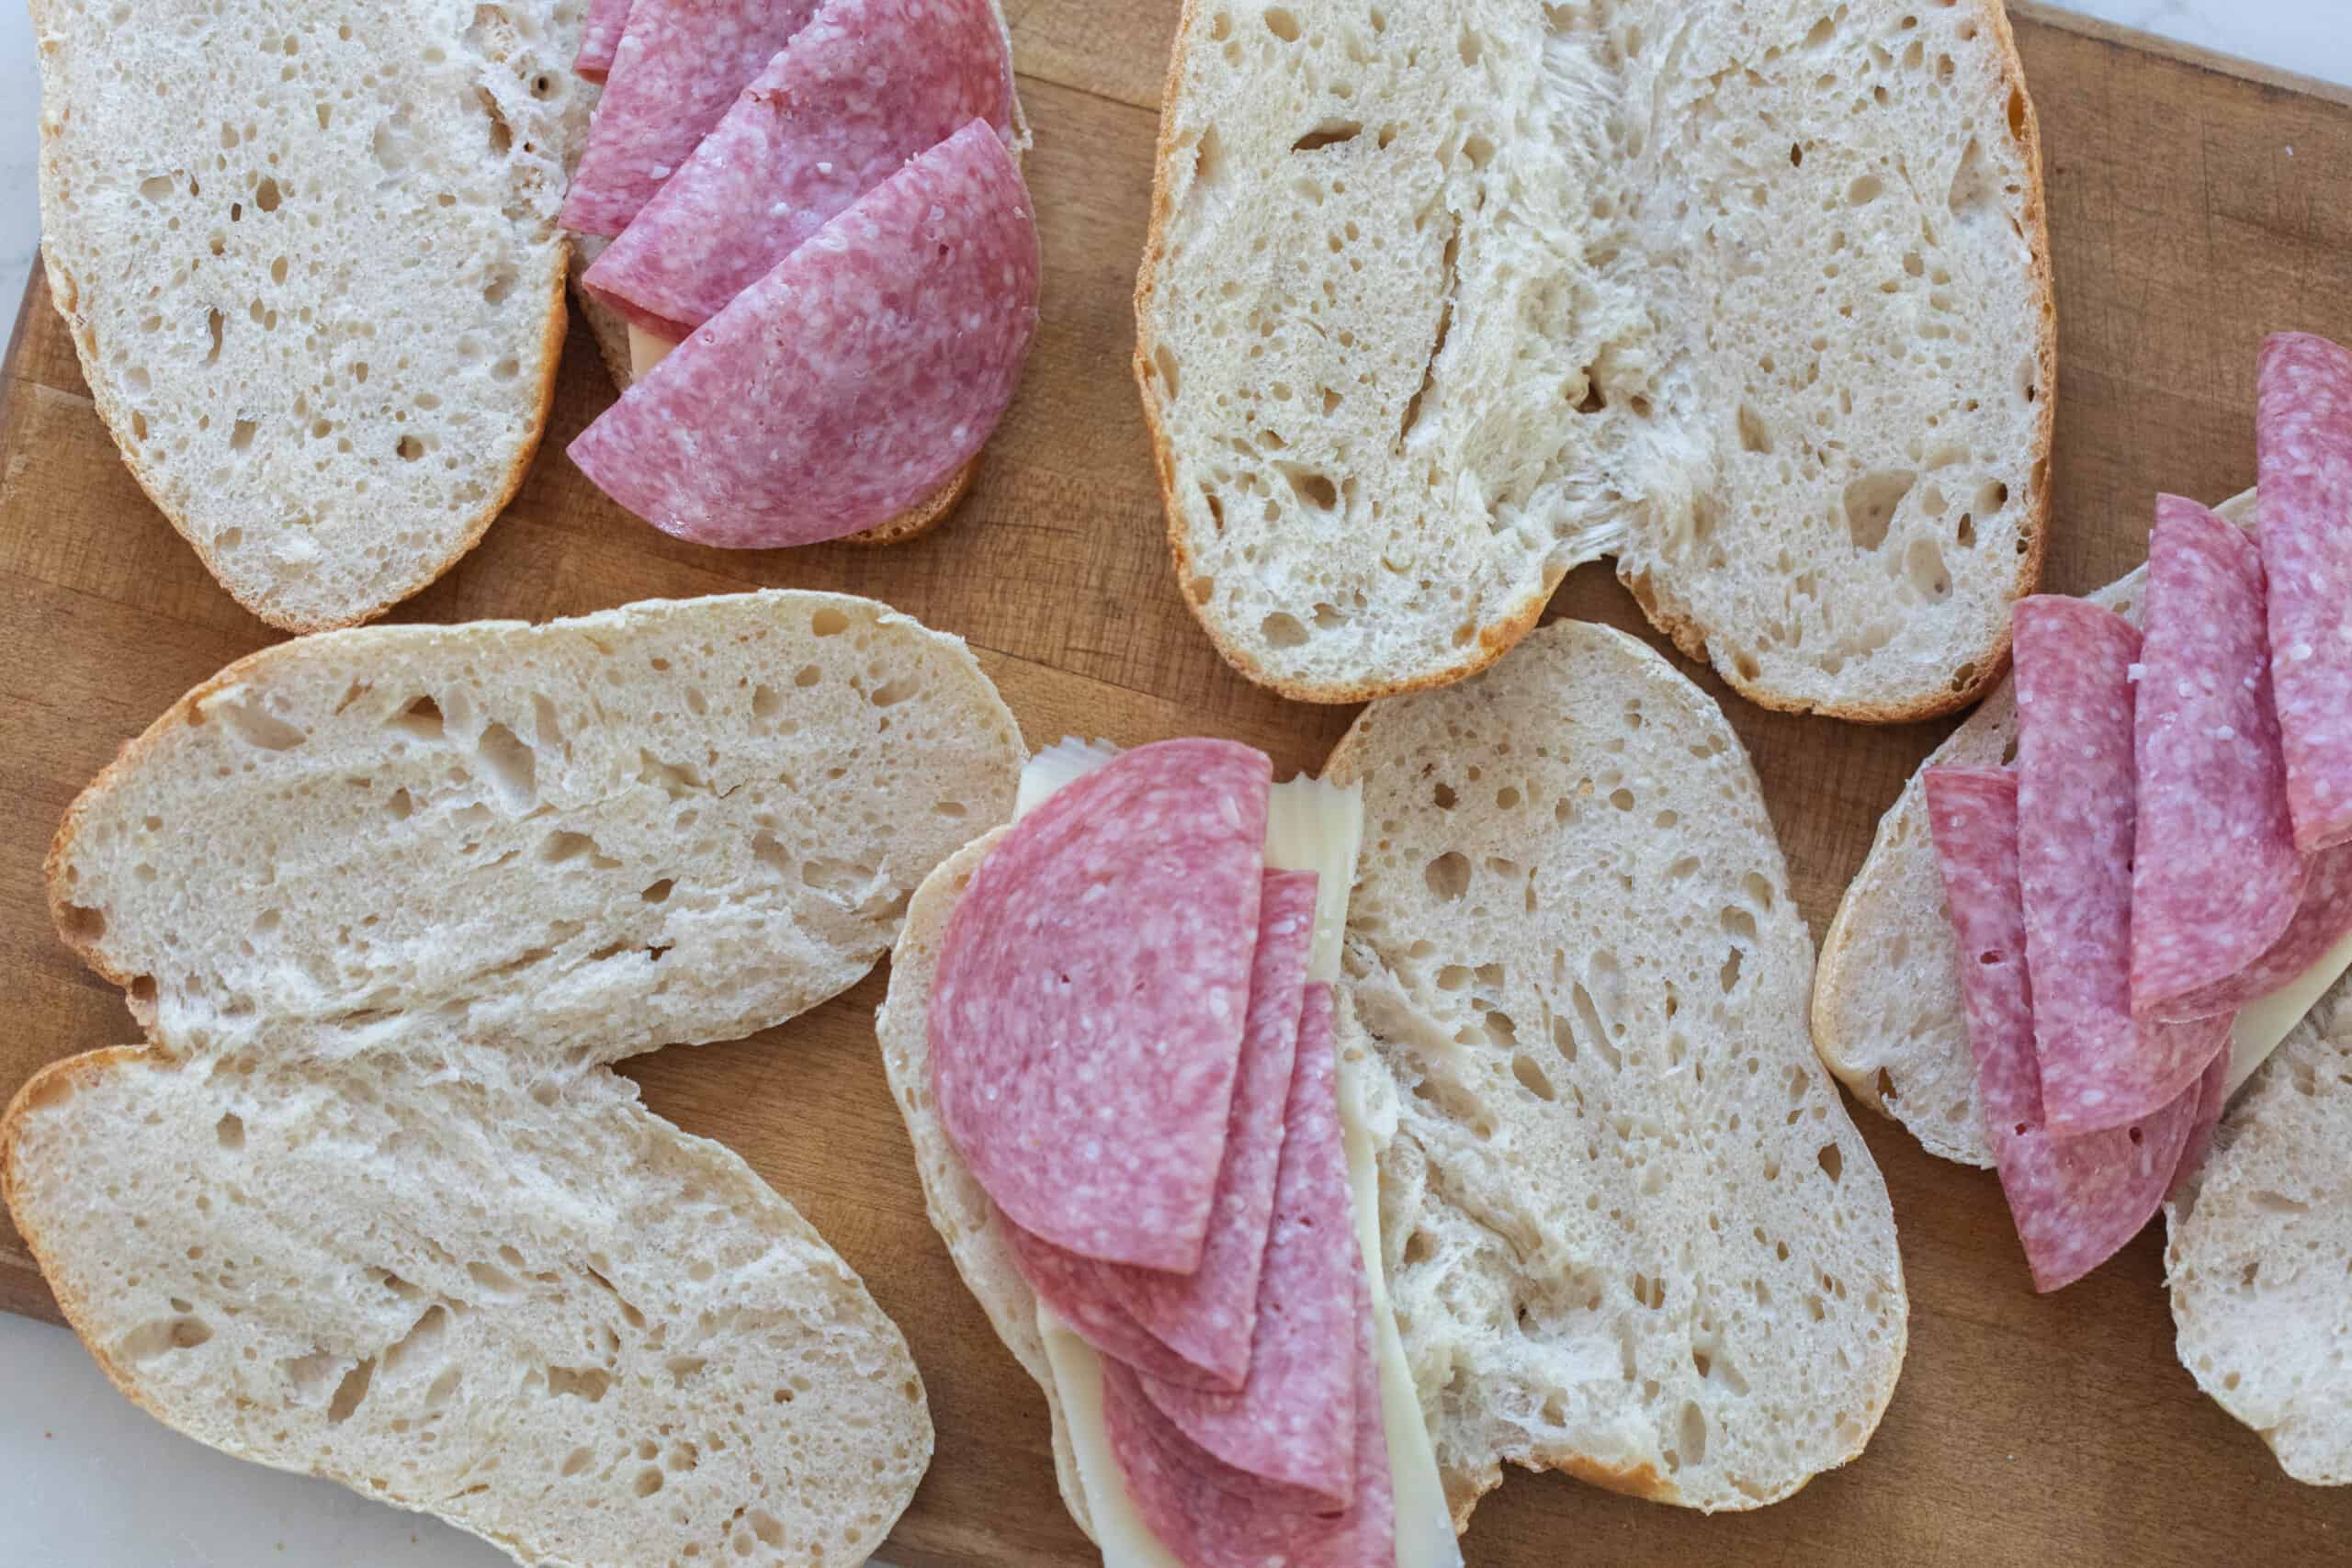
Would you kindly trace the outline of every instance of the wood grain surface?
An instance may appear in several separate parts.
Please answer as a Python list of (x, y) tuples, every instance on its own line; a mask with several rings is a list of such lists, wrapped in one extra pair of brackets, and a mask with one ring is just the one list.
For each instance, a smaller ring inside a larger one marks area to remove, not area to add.
[[(1283, 704), (1241, 682), (1216, 656), (1175, 592), (1129, 362), (1133, 288), (1174, 0), (1014, 0), (1008, 6), (1037, 147), (1028, 169), (1045, 233), (1044, 326), (1023, 389), (961, 513), (934, 535), (902, 548), (723, 554), (672, 541), (613, 509), (561, 457), (561, 447), (613, 395), (583, 332), (573, 333), (543, 455), (518, 498), (475, 553), (393, 618), (552, 617), (654, 597), (787, 584), (870, 594), (973, 642), (1034, 742), (1077, 731), (1127, 742), (1205, 731), (1264, 746), (1283, 771), (1316, 768), (1351, 714)], [(2033, 1295), (1993, 1177), (1928, 1158), (1899, 1128), (1860, 1113), (1893, 1193), (1913, 1300), (1910, 1359), (1884, 1424), (1863, 1459), (1761, 1514), (1708, 1518), (1611, 1496), (1556, 1476), (1518, 1476), (1480, 1507), (1465, 1546), (1474, 1563), (2139, 1563), (2343, 1561), (2352, 1551), (2352, 1495), (2289, 1483), (2257, 1438), (2201, 1396), (2176, 1359), (2154, 1230), (2090, 1280), (2050, 1299)], [(2051, 587), (2083, 591), (2138, 562), (2157, 490), (2218, 500), (2253, 482), (2254, 355), (2265, 332), (2292, 325), (2352, 341), (2352, 106), (2335, 96), (2026, 12), (2018, 29), (2044, 130), (2063, 316)], [(137, 489), (95, 415), (64, 331), (37, 284), (0, 386), (0, 679), (9, 717), (0, 757), (0, 1096), (59, 1055), (136, 1037), (118, 994), (81, 968), (49, 930), (40, 873), (51, 828), (74, 793), (186, 687), (276, 636), (232, 604)], [(939, 1429), (936, 1461), (888, 1552), (904, 1564), (1069, 1565), (1094, 1560), (1056, 1500), (1042, 1400), (991, 1336), (930, 1228), (870, 1032), (881, 976), (810, 1014), (741, 1043), (666, 1051), (629, 1066), (654, 1110), (741, 1150), (849, 1258), (914, 1344)], [(1759, 769), (1802, 902), (1818, 935), (1903, 781), (1948, 725), (1869, 730), (1724, 703)], [(1566, 581), (1551, 611), (1641, 629), (1637, 614), (1603, 567)], [(0, 1224), (0, 1306), (54, 1315), (18, 1239)]]

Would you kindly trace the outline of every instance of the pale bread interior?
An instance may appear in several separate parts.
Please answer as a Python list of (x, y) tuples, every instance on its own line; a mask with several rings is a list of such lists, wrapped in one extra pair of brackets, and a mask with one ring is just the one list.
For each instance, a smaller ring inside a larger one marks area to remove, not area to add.
[(565, 245), (557, 223), (569, 143), (584, 126), (586, 101), (570, 67), (581, 23), (581, 0), (425, 0), (393, 9), (268, 0), (225, 9), (198, 0), (153, 0), (134, 7), (86, 0), (34, 0), (42, 75), (40, 183), (44, 262), (95, 400), (135, 477), (238, 602), (274, 626), (310, 630), (367, 620), (431, 581), (473, 545), (515, 490), (539, 442), (562, 340)]
[(1191, 0), (1171, 64), (1152, 233), (1139, 282), (1137, 370), (1154, 428), (1182, 590), (1226, 655), (1250, 676), (1298, 698), (1349, 701), (1461, 677), (1516, 641), (1570, 566), (1609, 554), (1654, 621), (1756, 701), (1872, 720), (1922, 716), (1971, 701), (1999, 671), (2011, 602), (2032, 584), (2041, 557), (2054, 345), (2033, 118), (1998, 5), (1602, 0), (1552, 6), (1415, 6), (1329, 0), (1270, 6)]

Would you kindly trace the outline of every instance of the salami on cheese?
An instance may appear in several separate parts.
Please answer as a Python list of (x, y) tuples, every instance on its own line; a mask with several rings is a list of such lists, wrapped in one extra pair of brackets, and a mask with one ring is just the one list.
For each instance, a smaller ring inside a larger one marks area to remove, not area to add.
[(586, 80), (604, 82), (611, 65), (630, 9), (631, 0), (589, 0), (579, 51), (575, 59), (575, 71)]
[(572, 442), (569, 452), (583, 472), (619, 504), (680, 538), (732, 548), (800, 545), (854, 534), (906, 512), (976, 456), (1009, 404), (1035, 326), (1039, 265), (1036, 233), (1025, 190), (1002, 141), (984, 120), (975, 120), (844, 210), (684, 342)]
[(2352, 840), (2352, 352), (2311, 333), (2286, 333), (2267, 341), (2258, 362), (2257, 445), (2261, 548), (2268, 578), (2268, 615), (2274, 688), (2285, 754), (2288, 792), (2298, 847), (2308, 853)]
[(2258, 548), (2243, 532), (2191, 501), (2162, 495), (2150, 544), (2140, 673), (2135, 687), (2136, 825), (2130, 905), (2131, 1008), (2141, 1017), (2175, 1020), (2232, 1012), (2246, 999), (2233, 984), (2283, 937), (2301, 900), (2307, 864), (2296, 850), (2270, 683), (2262, 567)]
[(1244, 1387), (1237, 1393), (1217, 1393), (1139, 1379), (1144, 1393), (1195, 1446), (1238, 1471), (1319, 1494), (1336, 1507), (1350, 1505), (1354, 1479), (1352, 1408), (1357, 1373), (1356, 1330), (1363, 1265), (1354, 1231), (1353, 1202), (1340, 1122), (1333, 998), (1329, 985), (1308, 987), (1285, 1118), (1280, 1175)]
[(1012, 94), (1009, 53), (991, 0), (829, 0), (754, 79), (716, 126), (584, 276), (583, 285), (648, 331), (675, 342), (707, 321), (854, 200), (977, 117), (1003, 134), (1011, 124)]
[(1009, 831), (980, 864), (949, 923), (928, 1010), (933, 1088), (947, 1134), (994, 1204), (1019, 1226), (1084, 1257), (1188, 1274), (1201, 1267), (1225, 1147), (1257, 941), (1271, 761), (1238, 743), (1193, 739), (1143, 746), (1061, 788)]
[[(1934, 767), (1923, 774), (1931, 829), (1955, 941), (1960, 985), (1987, 1131), (2005, 1193), (2038, 1291), (2054, 1291), (2079, 1278), (2127, 1244), (2160, 1206), (2202, 1110), (2204, 1086), (2195, 1081), (2174, 1101), (2133, 1125), (2074, 1136), (2058, 1135), (2046, 1124), (2035, 1043), (2038, 999), (2020, 880), (2020, 784), (2018, 776), (2000, 769)], [(2216, 1035), (2215, 1055), (2228, 1026), (2223, 1021), (2196, 1025)]]
[(1106, 1263), (1072, 1253), (1008, 1224), (1007, 1231), (1017, 1265), (1038, 1296), (1099, 1352), (1121, 1360), (1157, 1379), (1193, 1387), (1241, 1390), (1250, 1378), (1262, 1302), (1272, 1284), (1261, 1285), (1277, 1207), (1277, 1180), (1292, 1182), (1290, 1145), (1300, 1022), (1318, 880), (1314, 872), (1267, 873), (1263, 880), (1249, 1002), (1212, 1218), (1199, 1269), (1187, 1275)]
[(582, 234), (617, 236), (723, 116), (739, 94), (810, 17), (817, 0), (632, 0), (591, 124), (588, 140), (560, 218), (564, 227)]
[(2135, 767), (2131, 671), (2142, 651), (2139, 632), (2113, 613), (2080, 600), (2035, 595), (2020, 602), (2015, 615), (2016, 677), (2019, 730), (2018, 779), (2018, 852), (2028, 964), (2037, 979), (2033, 1021), (2041, 1112), (2052, 1133), (2064, 1136), (2129, 1125), (2170, 1104), (2193, 1085), (2222, 1042), (2211, 1026), (2134, 1020), (2131, 1003), (2131, 941)]
[(1336, 1512), (1317, 1494), (1277, 1484), (1236, 1469), (1198, 1448), (1152, 1403), (1128, 1368), (1106, 1363), (1102, 1388), (1104, 1418), (1113, 1451), (1146, 1525), (1163, 1546), (1188, 1568), (1396, 1568), (1395, 1509), (1381, 1401), (1369, 1288), (1359, 1265), (1352, 1288), (1352, 1474), (1349, 1506)]

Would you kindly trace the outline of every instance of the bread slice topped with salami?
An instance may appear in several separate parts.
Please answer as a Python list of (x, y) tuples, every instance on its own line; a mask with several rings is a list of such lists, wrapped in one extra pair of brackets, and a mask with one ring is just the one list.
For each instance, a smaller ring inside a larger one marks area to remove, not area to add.
[(2313, 1482), (2352, 1482), (2352, 1381), (2334, 1350), (2352, 1325), (2343, 1259), (2352, 1258), (2352, 1148), (2319, 1135), (2352, 1111), (2335, 1061), (2352, 1043), (2340, 1001), (2352, 955), (2352, 352), (2292, 333), (2264, 344), (2257, 378), (2258, 489), (2214, 512), (2178, 497), (2158, 498), (2146, 567), (2089, 599), (2030, 598), (2018, 610), (2016, 676), (1933, 755), (1889, 814), (1830, 931), (1813, 1009), (1822, 1055), (1860, 1098), (1907, 1124), (1932, 1153), (1998, 1168), (2036, 1289), (2058, 1290), (2112, 1256), (2164, 1208), (2173, 1236), (2167, 1261), (2183, 1359), (2207, 1392), (2267, 1438), (2290, 1474)]
[(1560, 622), (1476, 682), (1372, 705), (1334, 753), (1323, 779), (1274, 783), (1265, 756), (1226, 740), (1168, 740), (1125, 751), (1067, 742), (1031, 761), (1014, 824), (973, 840), (929, 878), (911, 904), (876, 1029), (938, 1230), (1001, 1339), (1046, 1392), (1064, 1498), (1112, 1565), (1443, 1563), (1506, 1461), (1703, 1510), (1757, 1507), (1860, 1453), (1890, 1397), (1905, 1350), (1907, 1306), (1887, 1191), (1804, 1032), (1812, 951), (1748, 761), (1719, 710), (1653, 651), (1608, 628)]
[(742, 1560), (854, 1568), (890, 1530), (929, 1463), (933, 1427), (907, 1342), (846, 1262), (740, 1157), (649, 1112), (611, 1064), (662, 1045), (731, 1040), (786, 1020), (854, 985), (889, 945), (915, 886), (972, 830), (1011, 814), (1023, 751), (1014, 720), (963, 645), (861, 598), (770, 592), (638, 605), (557, 623), (368, 628), (293, 640), (232, 665), (170, 710), (73, 805), (56, 840), (48, 876), (60, 931), (102, 976), (123, 986), (146, 1043), (66, 1058), (32, 1077), (0, 1121), (0, 1190), (70, 1322), (122, 1392), (177, 1430), (243, 1459), (331, 1478), (393, 1505), (435, 1513), (531, 1562), (598, 1568)]
[(2056, 333), (2035, 118), (1999, 0), (1791, 5), (1780, 0), (1615, 0), (1607, 6), (1314, 0), (1272, 7), (1190, 0), (1169, 66), (1150, 231), (1138, 280), (1136, 370), (1154, 439), (1179, 589), (1227, 659), (1249, 677), (1295, 698), (1345, 703), (1463, 678), (1525, 636), (1567, 570), (1606, 557), (1656, 626), (1757, 703), (1875, 722), (1922, 718), (1973, 702), (2005, 668), (2010, 605), (2036, 583), (2046, 521)]
[(198, 0), (147, 0), (130, 11), (88, 0), (35, 0), (41, 88), (40, 183), (43, 265), (96, 408), (132, 475), (235, 602), (273, 626), (303, 632), (366, 622), (423, 589), (470, 550), (519, 487), (540, 443), (564, 342), (564, 166), (593, 96), (566, 68), (580, 39), (578, 7), (545, 0), (328, 7), (296, 0), (253, 0), (225, 8)]
[(577, 69), (605, 73), (605, 85), (563, 214), (584, 245), (581, 291), (624, 396), (570, 446), (582, 471), (621, 505), (680, 537), (726, 547), (766, 547), (854, 536), (885, 543), (920, 532), (951, 510), (1012, 397), (1036, 323), (1040, 268), (1035, 221), (1016, 161), (1028, 138), (1013, 92), (1009, 35), (992, 0), (836, 0), (752, 6), (634, 0), (607, 60), (584, 49)]

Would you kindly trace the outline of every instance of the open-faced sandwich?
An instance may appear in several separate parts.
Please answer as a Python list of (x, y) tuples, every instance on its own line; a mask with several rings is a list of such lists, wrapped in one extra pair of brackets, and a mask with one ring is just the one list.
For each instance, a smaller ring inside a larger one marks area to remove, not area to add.
[(553, 624), (370, 628), (297, 639), (228, 667), (170, 710), (74, 804), (54, 844), (49, 887), (62, 935), (126, 995), (147, 1042), (65, 1058), (27, 1083), (0, 1124), (0, 1188), (70, 1322), (120, 1390), (175, 1429), (244, 1459), (326, 1476), (392, 1505), (432, 1512), (531, 1562), (616, 1568), (689, 1561), (851, 1567), (879, 1545), (927, 1468), (933, 1434), (922, 1382), (902, 1335), (834, 1250), (736, 1155), (652, 1115), (608, 1065), (664, 1043), (731, 1040), (793, 1016), (855, 983), (888, 946), (914, 886), (978, 825), (1010, 814), (1023, 752), (1014, 721), (961, 644), (860, 598), (776, 592), (630, 607)]
[(2016, 678), (1937, 751), (1888, 815), (1828, 936), (1814, 1008), (1824, 1056), (1858, 1096), (1905, 1122), (1934, 1154), (1997, 1168), (2037, 1289), (2064, 1287), (2121, 1248), (2162, 1206), (2171, 1231), (2167, 1267), (2182, 1359), (2209, 1394), (2267, 1438), (2290, 1475), (2312, 1482), (2352, 1482), (2352, 1377), (2341, 1353), (2352, 1322), (2345, 1261), (2352, 1253), (2352, 1020), (2341, 979), (2352, 963), (2352, 353), (2313, 336), (2287, 333), (2264, 345), (2258, 378), (2258, 490), (2213, 512), (2177, 497), (2160, 498), (2145, 568), (2089, 599), (2031, 598), (2018, 608)]
[(1052, 749), (1029, 764), (1014, 824), (978, 838), (929, 877), (910, 907), (877, 1029), (936, 1226), (1000, 1337), (1046, 1392), (1065, 1500), (1112, 1564), (1442, 1562), (1505, 1461), (1709, 1511), (1767, 1505), (1860, 1453), (1883, 1411), (1904, 1357), (1907, 1307), (1886, 1188), (1807, 1040), (1804, 1011), (1813, 953), (1747, 757), (1717, 708), (1657, 654), (1611, 629), (1560, 622), (1477, 681), (1372, 705), (1315, 780), (1273, 784), (1265, 756), (1223, 740)]
[(562, 215), (582, 248), (582, 297), (623, 398), (571, 444), (571, 457), (608, 496), (668, 532), (706, 544), (749, 548), (848, 537), (894, 543), (936, 524), (966, 492), (979, 453), (1011, 400), (1036, 322), (1040, 269), (1036, 226), (1016, 162), (1029, 137), (1014, 95), (1009, 34), (993, 0), (785, 0), (771, 4), (625, 0), (596, 6), (575, 69), (605, 84)]

